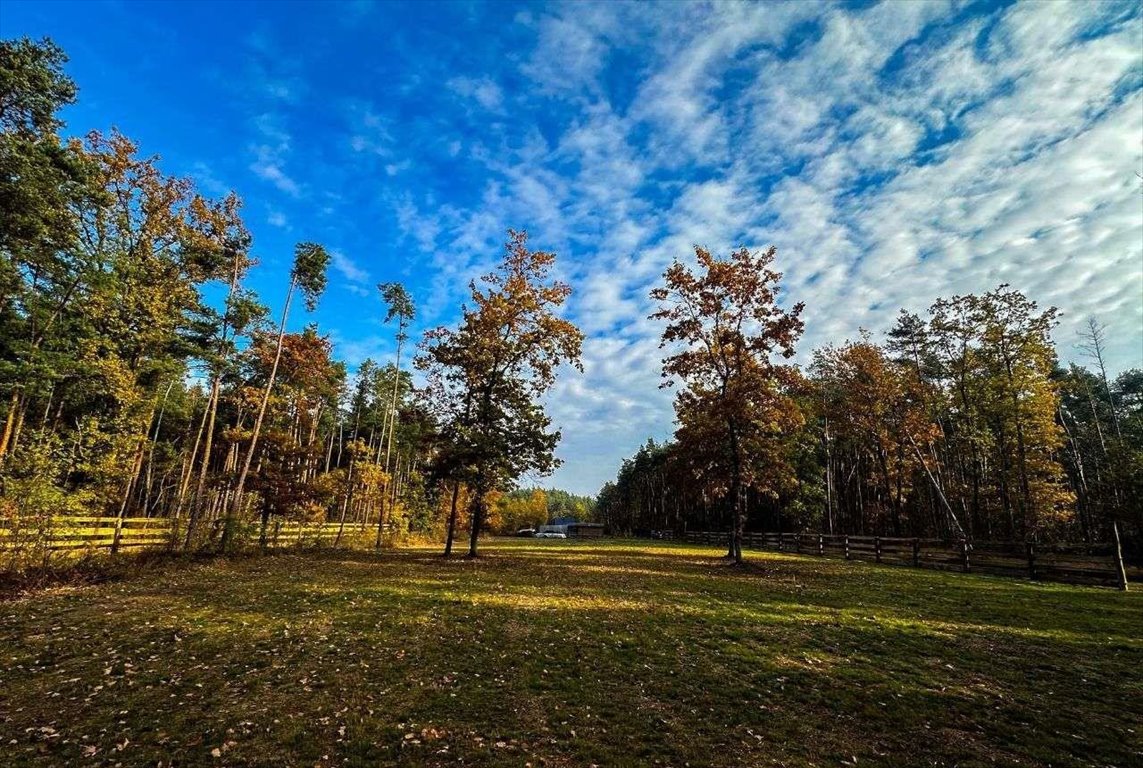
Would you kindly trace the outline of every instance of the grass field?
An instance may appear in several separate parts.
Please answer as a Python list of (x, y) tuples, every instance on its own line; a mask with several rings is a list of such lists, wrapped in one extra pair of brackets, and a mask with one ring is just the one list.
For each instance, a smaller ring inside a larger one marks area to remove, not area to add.
[(1143, 766), (1143, 595), (752, 552), (747, 570), (723, 565), (716, 550), (680, 545), (528, 540), (489, 543), (480, 562), (444, 561), (433, 551), (282, 555), (178, 566), (103, 585), (54, 590), (0, 604), (0, 765), (254, 765), (755, 766), (922, 765)]

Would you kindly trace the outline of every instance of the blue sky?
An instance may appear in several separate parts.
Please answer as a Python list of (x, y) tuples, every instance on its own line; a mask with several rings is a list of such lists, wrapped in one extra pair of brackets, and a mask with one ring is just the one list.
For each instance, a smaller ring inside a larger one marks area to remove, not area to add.
[(565, 436), (558, 454), (567, 462), (548, 483), (592, 493), (644, 439), (672, 432), (670, 392), (658, 390), (658, 327), (649, 321), (647, 291), (669, 262), (699, 242), (721, 252), (734, 245), (777, 246), (790, 300), (807, 302), (803, 361), (814, 346), (888, 328), (899, 307), (921, 312), (936, 296), (983, 291), (1005, 281), (1066, 313), (1055, 335), (1064, 359), (1078, 358), (1076, 330), (1093, 313), (1107, 325), (1114, 369), (1143, 365), (1143, 57), (1143, 18), (1138, 3), (744, 3), (573, 4), (303, 2), (4, 2), (0, 3), (0, 35), (52, 36), (71, 56), (70, 72), (81, 87), (80, 103), (66, 114), (71, 131), (118, 126), (173, 173), (193, 176), (206, 193), (240, 192), (261, 262), (250, 282), (272, 306), (280, 303), (293, 242), (319, 240), (337, 254), (327, 294), (314, 318), (297, 311), (294, 326), (316, 319), (351, 365), (394, 351), (374, 283), (396, 279), (408, 284), (421, 308), (420, 328), (453, 321), (467, 282), (496, 261), (506, 227), (526, 228), (534, 244), (560, 253), (562, 274), (576, 290), (567, 311), (587, 332), (583, 375), (568, 372), (548, 406)]

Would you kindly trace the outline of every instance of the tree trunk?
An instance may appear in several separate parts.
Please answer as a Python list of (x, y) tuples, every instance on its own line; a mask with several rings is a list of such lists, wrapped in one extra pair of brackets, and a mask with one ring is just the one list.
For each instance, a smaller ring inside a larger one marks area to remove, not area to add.
[(176, 520), (180, 519), (185, 505), (198, 455), (199, 448), (205, 434), (210, 405), (210, 397), (214, 394), (212, 389), (212, 394), (204, 405), (204, 409), (189, 456), (186, 457), (183, 469), (180, 474), (179, 484), (175, 501), (174, 516)]
[(452, 493), (451, 502), (444, 553), (444, 557), (448, 558), (451, 554), (454, 538), (457, 519), (459, 491), (460, 483), (456, 480)]
[(283, 345), (289, 309), (296, 282), (291, 280), (283, 309), (274, 359), (268, 381), (265, 388), (253, 429), (250, 442), (234, 491), (232, 504), (226, 516), (220, 544), (220, 551), (225, 551), (231, 537), (233, 524), (241, 511), (245, 483), (251, 466), (268, 403), (275, 380)]
[(155, 447), (160, 436), (161, 426), (165, 413), (165, 409), (171, 389), (173, 388), (174, 380), (172, 379), (169, 383), (164, 394), (162, 405), (159, 412), (154, 431), (148, 450), (146, 464), (146, 475), (142, 505), (143, 516), (150, 517), (150, 500), (153, 482), (153, 464)]
[(202, 514), (202, 510), (205, 503), (205, 490), (212, 448), (212, 440), (215, 426), (218, 402), (220, 397), (220, 377), (216, 374), (212, 383), (211, 395), (208, 403), (207, 414), (203, 415), (206, 421), (205, 434), (205, 440), (198, 479), (195, 491), (191, 501), (191, 506), (184, 548), (188, 548), (192, 545), (194, 530)]
[(470, 542), (469, 551), (467, 557), (472, 558), (478, 557), (478, 541), (485, 514), (484, 506), (486, 494), (481, 489), (477, 488), (474, 492), (473, 502), (471, 506), (472, 511), (470, 525)]
[(339, 526), (333, 547), (336, 548), (340, 545), (343, 535), (347, 513), (352, 505), (354, 493), (354, 471), (356, 462), (355, 457), (351, 456), (350, 464), (347, 473), (347, 487), (346, 496), (343, 503), (339, 521)]
[(9, 406), (7, 411), (3, 433), (0, 436), (0, 460), (8, 453), (8, 446), (13, 434), (16, 420), (16, 415), (19, 408), (21, 397), (20, 389), (17, 387), (12, 390), (9, 401)]
[(385, 455), (385, 470), (388, 472), (394, 432), (397, 424), (397, 413), (396, 409), (398, 400), (400, 376), (400, 362), (403, 340), (403, 322), (401, 328), (398, 334), (398, 342), (397, 346), (394, 370), (394, 384), (390, 410), (390, 423)]
[(376, 534), (375, 548), (379, 550), (382, 546), (383, 532), (386, 520), (387, 503), (386, 502), (386, 493), (387, 489), (383, 488), (379, 496), (380, 509), (378, 515), (377, 536)]
[(133, 464), (133, 468), (125, 487), (117, 515), (111, 550), (112, 555), (117, 554), (120, 548), (123, 522), (126, 515), (130, 496), (141, 471), (144, 453), (145, 437), (137, 446)]

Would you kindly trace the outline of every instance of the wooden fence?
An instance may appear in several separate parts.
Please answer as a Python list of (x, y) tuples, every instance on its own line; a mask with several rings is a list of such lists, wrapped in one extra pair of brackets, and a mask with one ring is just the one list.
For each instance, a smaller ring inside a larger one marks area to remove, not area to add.
[[(742, 544), (744, 548), (767, 549), (802, 554), (969, 573), (1025, 577), (1039, 580), (1115, 586), (1126, 590), (1128, 579), (1137, 581), (1143, 578), (1143, 570), (1125, 566), (1116, 544), (1039, 544), (1018, 542), (962, 541), (951, 542), (934, 539), (841, 535), (784, 533), (745, 533)], [(693, 543), (729, 546), (729, 532), (687, 531), (684, 540)]]
[[(181, 543), (186, 528), (169, 518), (70, 517), (17, 521), (0, 518), (0, 570), (18, 567), (22, 564), (47, 562), (56, 554), (71, 556), (125, 550), (177, 548)], [(277, 520), (270, 523), (265, 532), (265, 545), (271, 547), (332, 545), (337, 539), (340, 524), (291, 522)], [(249, 545), (262, 544), (262, 529), (260, 523), (256, 521), (240, 525), (238, 540)], [(342, 541), (358, 540), (363, 536), (374, 537), (377, 529), (372, 525), (363, 533), (360, 524), (346, 522)], [(221, 521), (215, 521), (212, 537), (217, 539), (217, 528)]]

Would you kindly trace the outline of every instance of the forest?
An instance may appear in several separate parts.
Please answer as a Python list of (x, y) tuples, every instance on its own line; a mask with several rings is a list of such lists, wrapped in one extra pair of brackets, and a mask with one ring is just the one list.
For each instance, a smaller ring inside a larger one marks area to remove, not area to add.
[[(64, 72), (65, 54), (54, 42), (5, 40), (0, 49), (0, 205), (0, 384), (4, 398), (0, 439), (0, 507), (13, 528), (32, 529), (56, 516), (165, 517), (175, 520), (181, 549), (229, 549), (238, 535), (265, 538), (273, 520), (330, 520), (372, 534), (373, 545), (404, 537), (447, 535), (449, 549), (461, 516), (474, 555), (480, 530), (517, 524), (517, 498), (500, 498), (523, 473), (551, 471), (559, 436), (537, 403), (562, 362), (576, 363), (582, 335), (554, 312), (571, 290), (548, 276), (555, 254), (529, 250), (526, 234), (510, 231), (501, 267), (474, 286), (458, 328), (433, 328), (415, 348), (406, 332), (417, 311), (405, 287), (395, 282), (378, 285), (397, 350), (393, 362), (364, 361), (351, 376), (321, 328), (287, 331), (290, 317), (316, 306), (323, 294), (331, 254), (320, 243), (297, 243), (280, 316), (274, 318), (245, 281), (255, 262), (238, 195), (209, 200), (190, 179), (165, 175), (156, 159), (118, 132), (64, 139), (59, 111), (77, 98), (77, 87)], [(556, 490), (537, 497), (536, 523), (567, 510), (585, 517), (591, 502)], [(424, 376), (425, 386), (413, 387), (413, 367)]]
[(693, 267), (676, 260), (652, 293), (663, 328), (663, 385), (677, 387), (675, 439), (641, 447), (594, 499), (516, 486), (521, 477), (541, 477), (556, 467), (559, 437), (542, 405), (561, 365), (577, 366), (584, 335), (559, 313), (572, 289), (552, 277), (555, 254), (530, 249), (526, 233), (509, 230), (501, 266), (474, 285), (456, 326), (431, 329), (418, 342), (409, 338), (415, 303), (400, 282), (378, 284), (397, 353), (391, 363), (366, 359), (351, 376), (320, 327), (288, 332), (289, 320), (322, 300), (330, 254), (320, 243), (298, 242), (279, 317), (245, 283), (255, 261), (238, 194), (210, 200), (190, 179), (165, 175), (157, 159), (117, 132), (65, 139), (59, 112), (78, 97), (62, 51), (51, 40), (2, 43), (0, 285), (0, 502), (5, 516), (27, 528), (62, 514), (173, 518), (182, 549), (229, 548), (236, 535), (264, 539), (275, 520), (319, 520), (338, 523), (377, 545), (406, 537), (446, 538), (446, 553), (463, 530), (474, 556), (481, 530), (508, 533), (566, 515), (603, 522), (615, 536), (695, 529), (870, 533), (955, 539), (1108, 541), (1117, 528), (1129, 551), (1138, 551), (1143, 535), (1143, 370), (1113, 376), (1106, 368), (1104, 329), (1094, 317), (1080, 342), (1090, 367), (1061, 367), (1052, 336), (1059, 314), (1006, 284), (981, 294), (936, 299), (924, 317), (903, 311), (880, 342), (871, 333), (813, 351), (806, 366), (792, 364), (810, 307), (783, 307), (776, 251), (740, 249), (722, 258), (696, 245)]
[[(1090, 366), (1061, 366), (1051, 335), (1059, 314), (1006, 285), (984, 294), (937, 299), (923, 317), (903, 310), (880, 342), (870, 332), (855, 340), (814, 350), (807, 370), (774, 370), (775, 389), (771, 403), (752, 403), (746, 410), (776, 407), (793, 428), (785, 430), (759, 461), (741, 497), (750, 530), (1029, 541), (1111, 542), (1116, 524), (1126, 548), (1138, 558), (1143, 540), (1143, 371), (1133, 368), (1113, 377), (1106, 368), (1104, 327), (1093, 317), (1076, 343)], [(672, 441), (647, 443), (623, 463), (615, 480), (606, 484), (597, 498), (597, 514), (612, 530), (644, 533), (655, 530), (728, 530), (732, 512), (726, 490), (732, 457), (706, 454), (704, 446), (729, 444), (709, 441), (695, 415), (679, 407), (680, 426)]]
[[(292, 227), (281, 252), (253, 242), (266, 200), (165, 170), (157, 147), (69, 123), (80, 95), (64, 50), (49, 38), (0, 39), (0, 607), (0, 766), (842, 766), (889, 765), (1130, 766), (1143, 755), (1143, 591), (1143, 369), (1122, 370), (1121, 317), (1090, 317), (1079, 336), (1062, 333), (1061, 312), (1022, 286), (989, 281), (965, 296), (940, 285), (886, 325), (810, 348), (830, 309), (794, 272), (823, 242), (715, 251), (688, 238), (765, 231), (738, 222), (761, 211), (735, 198), (728, 168), (697, 170), (682, 186), (662, 167), (649, 185), (678, 195), (672, 206), (609, 178), (591, 180), (632, 217), (710, 217), (655, 241), (622, 287), (568, 236), (559, 256), (538, 244), (553, 233), (543, 189), (519, 211), (481, 202), (480, 268), (413, 276), (425, 255), (374, 258), (385, 279), (337, 284), (339, 214), (308, 219), (330, 242)], [(769, 56), (759, 32), (778, 10), (801, 13), (812, 4), (569, 4), (558, 9), (590, 27), (614, 9), (664, 19), (672, 42), (693, 25), (702, 47), (669, 51), (684, 67), (650, 74), (617, 57), (598, 71), (629, 77), (619, 90), (654, 94), (688, 120), (706, 113), (675, 90), (680, 79), (711, 80), (726, 111), (773, 112), (745, 86), (748, 58)], [(269, 57), (263, 22), (280, 13), (323, 45), (319, 14), (339, 11), (337, 55), (370, 14), (491, 15), (493, 33), (469, 39), (434, 17), (465, 54), (498, 41), (505, 9), (529, 35), (547, 6), (259, 4), (240, 44)], [(814, 88), (857, 66), (856, 42), (892, 51), (879, 35), (936, 4), (896, 4), (866, 27), (849, 26), (857, 6), (825, 5), (822, 22), (797, 22), (775, 71), (798, 75), (787, 55), (842, 33), (835, 62), (811, 71)], [(563, 427), (629, 451), (655, 421), (666, 442), (646, 440), (594, 497), (555, 487)], [(161, 43), (192, 40), (196, 68), (222, 62), (215, 5), (116, 4), (115, 12), (142, 18)], [(612, 117), (645, 134), (635, 101), (621, 117), (602, 102), (549, 153), (562, 173), (607, 145), (628, 149)], [(962, 26), (971, 32), (970, 60), (999, 21), (966, 19), (971, 7), (934, 31), (902, 33), (893, 76), (927, 79), (914, 54)], [(427, 78), (392, 114), (444, 85), (516, 121), (515, 74), (497, 83)], [(385, 335), (367, 359), (325, 314), (342, 288), (361, 326)], [(384, 16), (357, 41), (369, 56), (428, 20)], [(629, 363), (636, 350), (638, 389), (575, 387)], [(605, 56), (576, 33), (549, 76)], [(194, 92), (163, 76), (179, 115), (195, 114), (213, 91)], [(435, 39), (423, 49), (438, 73), (458, 64), (455, 50)], [(759, 123), (765, 134), (808, 110), (777, 89), (781, 125)], [(374, 70), (333, 59), (337, 80), (367, 80)], [(1121, 238), (1139, 232), (1137, 217), (1098, 220)], [(735, 136), (730, 155), (763, 154), (769, 145)], [(674, 409), (630, 402), (653, 394), (656, 374)], [(637, 337), (621, 324), (607, 301), (636, 310)], [(900, 143), (895, 120), (859, 144)], [(705, 69), (732, 38), (723, 79)], [(229, 133), (218, 152), (248, 161)], [(443, 179), (461, 186), (455, 150)], [(112, 85), (133, 104), (150, 91)], [(109, 24), (87, 42), (112, 48)], [(320, 126), (306, 123), (305, 141), (321, 144)], [(1056, 53), (1037, 29), (1030, 48)], [(677, 150), (648, 139), (660, 161)], [(187, 19), (206, 9), (197, 40)], [(124, 63), (153, 47), (113, 52)], [(1085, 92), (1078, 77), (1051, 89)], [(711, 34), (702, 19), (730, 13)], [(570, 519), (594, 524), (534, 531)], [(566, 413), (602, 414), (583, 426)], [(1089, 22), (1068, 33), (1095, 39)]]

